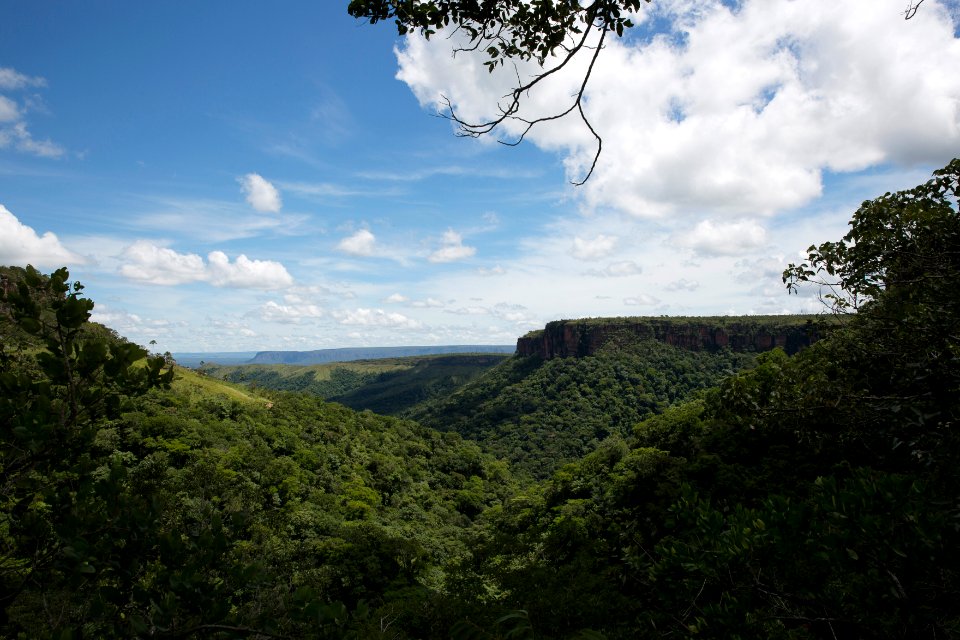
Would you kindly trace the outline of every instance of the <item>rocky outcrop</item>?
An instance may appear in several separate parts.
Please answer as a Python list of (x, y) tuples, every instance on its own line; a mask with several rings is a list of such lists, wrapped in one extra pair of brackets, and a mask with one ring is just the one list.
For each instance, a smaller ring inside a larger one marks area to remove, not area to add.
[(517, 345), (517, 356), (538, 356), (545, 359), (560, 357), (580, 357), (590, 355), (606, 345), (653, 339), (685, 349), (715, 351), (726, 347), (735, 351), (764, 351), (779, 347), (792, 354), (816, 341), (822, 328), (817, 322), (817, 316), (749, 316), (743, 317), (639, 318), (599, 318), (555, 321), (547, 324), (543, 330), (535, 331), (519, 338)]

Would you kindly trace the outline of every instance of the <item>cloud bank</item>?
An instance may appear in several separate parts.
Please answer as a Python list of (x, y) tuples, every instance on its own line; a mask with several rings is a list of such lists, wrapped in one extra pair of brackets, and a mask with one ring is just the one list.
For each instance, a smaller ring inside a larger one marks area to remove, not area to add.
[(216, 287), (245, 288), (270, 290), (286, 288), (293, 284), (293, 279), (282, 264), (267, 260), (252, 260), (241, 254), (232, 263), (226, 254), (220, 251), (214, 251), (208, 254), (206, 261), (198, 254), (185, 254), (141, 240), (130, 245), (122, 254), (124, 263), (120, 268), (120, 274), (127, 278), (151, 284), (171, 286), (196, 282), (205, 282)]
[[(929, 0), (913, 20), (904, 22), (901, 0), (852, 0), (828, 12), (818, 0), (746, 0), (740, 2), (664, 0), (642, 8), (632, 37), (608, 41), (587, 87), (585, 112), (604, 140), (603, 153), (593, 178), (576, 194), (585, 210), (613, 210), (644, 218), (661, 218), (669, 214), (702, 217), (704, 210), (734, 218), (769, 215), (808, 203), (822, 193), (824, 172), (851, 172), (882, 164), (942, 163), (960, 148), (960, 48), (951, 16), (944, 3)], [(482, 121), (496, 115), (497, 102), (516, 78), (513, 68), (489, 75), (479, 56), (451, 56), (446, 39), (411, 36), (398, 48), (399, 78), (407, 83), (424, 106), (441, 109), (445, 95), (465, 120)], [(544, 149), (561, 153), (569, 178), (581, 177), (594, 156), (595, 144), (583, 125), (572, 117), (533, 130), (527, 139)], [(522, 116), (553, 113), (572, 96), (584, 70), (582, 61), (530, 92)], [(525, 79), (536, 70), (522, 63), (516, 70)]]
[(23, 266), (31, 264), (37, 267), (52, 268), (67, 265), (85, 264), (87, 260), (66, 248), (54, 233), (48, 231), (41, 236), (32, 228), (21, 223), (17, 217), (0, 203), (0, 264)]

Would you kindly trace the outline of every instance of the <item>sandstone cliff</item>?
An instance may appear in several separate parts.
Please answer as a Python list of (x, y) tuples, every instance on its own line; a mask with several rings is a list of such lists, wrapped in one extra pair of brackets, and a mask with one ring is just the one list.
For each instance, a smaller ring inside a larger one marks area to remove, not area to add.
[(538, 356), (545, 359), (560, 357), (580, 357), (592, 354), (605, 345), (648, 339), (653, 339), (685, 349), (714, 351), (726, 347), (736, 351), (764, 351), (779, 347), (792, 354), (816, 340), (822, 327), (816, 322), (823, 319), (816, 316), (745, 316), (741, 317), (672, 317), (597, 318), (574, 320), (561, 320), (548, 323), (543, 330), (533, 331), (518, 339), (517, 356)]

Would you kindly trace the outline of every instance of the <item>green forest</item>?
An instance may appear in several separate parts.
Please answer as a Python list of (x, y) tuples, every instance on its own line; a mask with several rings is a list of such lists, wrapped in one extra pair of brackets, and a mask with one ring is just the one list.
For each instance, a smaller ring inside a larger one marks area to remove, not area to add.
[(478, 377), (481, 373), (505, 360), (508, 356), (501, 354), (457, 354), (415, 356), (355, 361), (303, 366), (284, 364), (204, 365), (199, 369), (203, 374), (219, 379), (277, 391), (295, 391), (308, 393), (359, 410), (368, 409), (381, 414), (396, 415), (430, 399), (444, 396)]
[[(828, 318), (817, 342), (795, 354), (688, 351), (654, 341), (613, 341), (590, 356), (549, 359), (513, 356), (450, 380), (429, 370), (436, 360), (328, 370), (327, 377), (263, 375), (240, 384), (183, 368), (88, 320), (94, 305), (64, 268), (49, 274), (10, 266), (0, 271), (0, 638), (142, 638), (623, 639), (632, 638), (954, 638), (960, 636), (960, 404), (960, 160), (954, 160), (923, 185), (862, 203), (843, 239), (808, 248), (807, 259), (783, 272), (784, 294), (821, 295)], [(360, 411), (329, 400), (372, 388)], [(388, 392), (400, 371), (403, 393)]]

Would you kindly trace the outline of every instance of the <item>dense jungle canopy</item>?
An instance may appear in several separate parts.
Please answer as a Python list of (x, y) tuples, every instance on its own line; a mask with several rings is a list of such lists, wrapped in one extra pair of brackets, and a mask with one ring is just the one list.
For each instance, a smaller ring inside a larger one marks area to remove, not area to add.
[[(792, 357), (777, 349), (757, 356), (754, 366), (701, 386), (712, 371), (641, 345), (620, 363), (626, 380), (655, 384), (681, 370), (694, 388), (619, 417), (630, 429), (599, 429), (603, 419), (565, 398), (532, 398), (534, 414), (590, 426), (589, 452), (534, 481), (511, 464), (553, 454), (546, 444), (512, 431), (487, 451), (480, 444), (493, 423), (478, 426), (479, 441), (403, 419), (356, 411), (301, 393), (253, 392), (186, 371), (88, 320), (93, 306), (64, 268), (46, 276), (33, 269), (3, 268), (0, 312), (0, 636), (11, 638), (657, 638), (948, 638), (960, 636), (960, 438), (956, 429), (960, 405), (960, 160), (954, 160), (925, 184), (863, 203), (844, 239), (809, 248), (808, 260), (783, 274), (789, 288), (822, 287), (840, 322), (825, 337)], [(514, 375), (523, 363), (511, 358), (464, 386), (447, 420), (464, 422), (465, 399), (487, 397), (477, 390)], [(443, 403), (424, 410), (432, 427), (443, 426)], [(572, 358), (564, 375), (596, 385)], [(543, 403), (570, 407), (551, 414)]]

